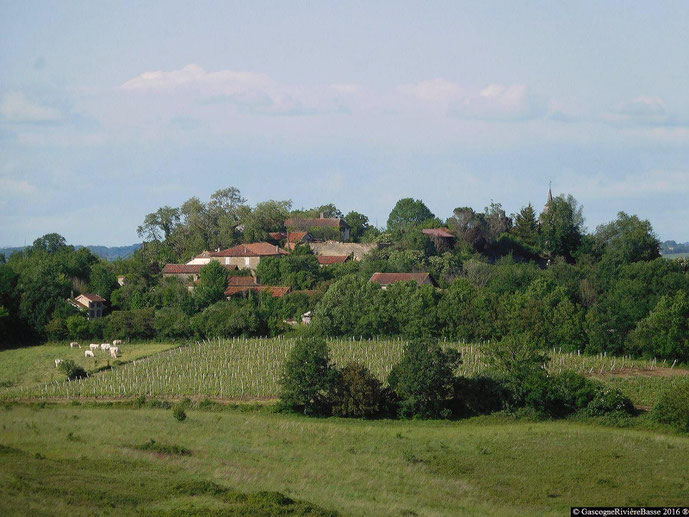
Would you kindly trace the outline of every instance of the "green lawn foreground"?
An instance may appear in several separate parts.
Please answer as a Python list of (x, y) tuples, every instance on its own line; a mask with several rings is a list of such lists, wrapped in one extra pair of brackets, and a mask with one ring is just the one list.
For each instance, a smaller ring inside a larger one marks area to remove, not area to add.
[(94, 351), (95, 358), (88, 358), (84, 357), (84, 351), (89, 349), (89, 343), (81, 343), (82, 349), (69, 347), (69, 342), (63, 343), (51, 343), (34, 346), (0, 351), (0, 388), (9, 387), (30, 386), (36, 384), (64, 380), (66, 376), (55, 367), (55, 359), (72, 359), (87, 371), (92, 372), (118, 361), (122, 363), (137, 359), (175, 347), (180, 345), (168, 343), (158, 343), (154, 342), (125, 344), (120, 347), (121, 355), (116, 360), (111, 357), (108, 351)]
[[(322, 515), (325, 509), (347, 515), (564, 515), (572, 505), (660, 506), (685, 504), (689, 488), (689, 437), (643, 430), (617, 429), (569, 421), (527, 422), (498, 416), (482, 417), (456, 422), (432, 421), (371, 421), (309, 418), (271, 413), (268, 408), (213, 411), (187, 410), (187, 421), (175, 422), (170, 410), (84, 407), (65, 404), (54, 406), (5, 405), (0, 411), (0, 515), (38, 514), (190, 514), (216, 511), (231, 515)], [(189, 450), (188, 456), (164, 453), (168, 445)], [(153, 439), (163, 452), (137, 449)], [(255, 494), (262, 491), (278, 492), (299, 502), (293, 503), (275, 494)]]

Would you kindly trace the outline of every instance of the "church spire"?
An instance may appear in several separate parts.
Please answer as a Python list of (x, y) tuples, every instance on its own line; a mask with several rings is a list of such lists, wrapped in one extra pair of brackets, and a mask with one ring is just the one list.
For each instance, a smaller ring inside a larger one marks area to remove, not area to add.
[(553, 201), (552, 190), (552, 183), (553, 182), (549, 181), (549, 187), (547, 199), (546, 203), (543, 209), (543, 214), (547, 213)]

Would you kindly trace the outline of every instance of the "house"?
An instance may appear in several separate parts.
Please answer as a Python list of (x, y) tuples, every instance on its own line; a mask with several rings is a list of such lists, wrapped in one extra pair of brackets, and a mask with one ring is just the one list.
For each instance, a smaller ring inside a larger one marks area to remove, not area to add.
[(309, 233), (304, 231), (299, 232), (287, 232), (287, 241), (286, 245), (287, 249), (293, 250), (298, 244), (303, 244), (312, 242), (316, 239)]
[(429, 273), (383, 273), (377, 272), (372, 275), (369, 281), (381, 285), (383, 289), (392, 284), (399, 282), (405, 282), (412, 281), (416, 282), (418, 286), (427, 285), (431, 285), (437, 288), (437, 284), (436, 282)]
[(285, 221), (285, 226), (289, 232), (293, 232), (306, 231), (319, 238), (325, 240), (321, 235), (328, 235), (328, 229), (332, 229), (332, 235), (339, 233), (339, 237), (343, 241), (349, 240), (350, 236), (350, 226), (341, 218), (325, 218), (322, 213), (319, 218), (290, 218)]
[[(205, 264), (166, 264), (163, 269), (162, 272), (163, 277), (175, 277), (185, 282), (194, 282), (200, 279), (200, 270)], [(229, 271), (236, 270), (238, 266), (232, 265), (225, 265), (224, 267)]]
[(187, 265), (206, 264), (213, 260), (219, 261), (223, 265), (233, 265), (240, 269), (246, 268), (255, 271), (261, 259), (267, 257), (280, 257), (288, 254), (288, 252), (276, 245), (265, 242), (253, 243), (241, 244), (229, 249), (213, 251), (205, 251), (188, 262)]
[(321, 267), (334, 264), (341, 264), (347, 262), (351, 258), (348, 254), (343, 256), (318, 256), (317, 259)]
[(103, 317), (103, 304), (106, 300), (97, 294), (84, 293), (75, 298), (76, 306), (82, 310), (88, 311), (88, 319), (94, 319)]
[(228, 279), (228, 286), (224, 293), (227, 298), (238, 296), (246, 297), (251, 292), (269, 292), (274, 297), (282, 297), (289, 293), (291, 289), (290, 287), (261, 285), (254, 276), (233, 276)]
[(324, 242), (311, 242), (308, 244), (315, 255), (322, 256), (351, 256), (353, 260), (361, 260), (364, 256), (372, 251), (387, 247), (390, 244), (384, 243), (348, 243), (329, 240)]

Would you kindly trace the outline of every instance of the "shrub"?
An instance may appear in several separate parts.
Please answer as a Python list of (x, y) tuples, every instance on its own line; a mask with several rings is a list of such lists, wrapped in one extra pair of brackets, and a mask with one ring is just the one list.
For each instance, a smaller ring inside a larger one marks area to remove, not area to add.
[(77, 365), (73, 360), (68, 359), (61, 362), (58, 367), (60, 371), (66, 375), (68, 379), (72, 380), (85, 378), (87, 377), (87, 373), (82, 367)]
[(174, 405), (172, 410), (174, 418), (180, 422), (183, 422), (187, 417), (186, 412), (185, 414), (184, 404), (179, 403)]
[(281, 383), (280, 396), (280, 404), (282, 408), (314, 415), (321, 415), (330, 414), (332, 405), (332, 392), (338, 376), (330, 361), (329, 350), (325, 340), (318, 338), (306, 338), (297, 342), (287, 358)]
[(162, 454), (184, 456), (191, 455), (191, 451), (188, 449), (181, 446), (175, 445), (171, 445), (161, 444), (150, 438), (149, 441), (135, 448), (139, 450), (150, 451)]
[(368, 418), (376, 416), (384, 409), (384, 400), (382, 386), (379, 380), (373, 376), (365, 365), (353, 362), (345, 366), (340, 372), (338, 381), (334, 387), (333, 399), (334, 403), (332, 411), (334, 415), (343, 417)]
[(663, 395), (652, 411), (652, 416), (656, 421), (667, 424), (678, 430), (685, 432), (689, 432), (689, 382), (684, 381), (667, 390)]
[(634, 412), (634, 407), (630, 399), (624, 395), (620, 390), (612, 387), (599, 384), (596, 389), (595, 395), (585, 408), (584, 413), (590, 416), (600, 416), (611, 413), (623, 413), (630, 414)]
[(495, 379), (488, 377), (479, 377), (473, 378), (459, 377), (455, 379), (454, 392), (454, 397), (452, 403), (452, 412), (457, 416), (468, 416), (491, 413), (502, 409), (507, 395), (507, 391), (503, 384)]
[(442, 418), (448, 417), (450, 413), (449, 407), (454, 393), (455, 376), (454, 372), (461, 362), (461, 356), (458, 351), (450, 349), (444, 350), (436, 343), (427, 340), (420, 339), (409, 342), (405, 347), (402, 360), (394, 366), (389, 376), (388, 381), (390, 387), (400, 399), (399, 412), (403, 417)]

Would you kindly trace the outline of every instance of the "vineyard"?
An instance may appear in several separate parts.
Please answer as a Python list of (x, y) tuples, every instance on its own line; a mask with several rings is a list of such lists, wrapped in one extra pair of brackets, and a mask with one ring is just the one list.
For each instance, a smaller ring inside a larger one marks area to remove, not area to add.
[[(129, 397), (143, 394), (156, 397), (203, 396), (217, 398), (273, 398), (277, 396), (283, 363), (295, 343), (294, 339), (275, 338), (269, 339), (235, 338), (208, 340), (171, 349), (94, 374), (86, 379), (71, 381), (59, 381), (4, 389), (0, 394), (3, 399), (16, 398), (91, 397)], [(379, 379), (385, 380), (393, 367), (401, 358), (404, 342), (400, 340), (339, 339), (329, 341), (332, 359), (340, 366), (353, 361), (363, 362)], [(553, 350), (549, 354), (551, 358), (548, 368), (555, 373), (565, 370), (571, 370), (588, 375), (600, 375), (628, 370), (652, 370), (660, 366), (670, 367), (674, 365), (632, 359), (627, 357), (584, 356), (579, 353), (569, 353)], [(476, 376), (487, 369), (481, 344), (443, 343), (443, 346), (458, 348), (462, 353), (463, 362), (458, 373), (468, 376)]]

